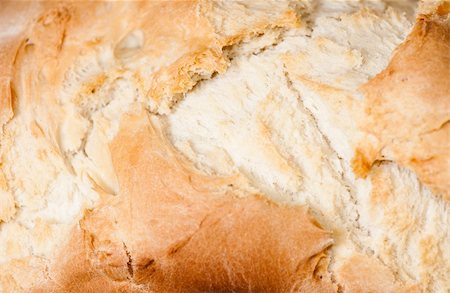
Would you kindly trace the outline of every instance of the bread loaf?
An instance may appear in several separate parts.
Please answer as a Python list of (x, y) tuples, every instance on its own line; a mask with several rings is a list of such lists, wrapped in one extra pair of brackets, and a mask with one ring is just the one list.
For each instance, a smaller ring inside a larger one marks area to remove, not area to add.
[(373, 0), (194, 1), (66, 2), (0, 2), (0, 292), (448, 292), (450, 288), (450, 139), (450, 86), (450, 1)]

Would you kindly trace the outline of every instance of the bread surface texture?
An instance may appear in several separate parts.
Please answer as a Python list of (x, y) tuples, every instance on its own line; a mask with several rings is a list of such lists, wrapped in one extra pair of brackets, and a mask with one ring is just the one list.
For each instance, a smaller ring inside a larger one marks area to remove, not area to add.
[(41, 1), (2, 1), (0, 9), (0, 292), (386, 292), (448, 292), (450, 288), (450, 125), (450, 22), (448, 1), (371, 0), (193, 1), (121, 1), (117, 2)]

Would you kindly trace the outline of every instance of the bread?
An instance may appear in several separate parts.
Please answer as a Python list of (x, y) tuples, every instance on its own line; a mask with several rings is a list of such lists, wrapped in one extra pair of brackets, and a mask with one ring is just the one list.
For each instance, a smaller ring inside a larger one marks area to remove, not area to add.
[[(421, 16), (405, 42), (399, 46), (388, 67), (369, 82), (363, 86), (362, 90), (368, 99), (365, 108), (368, 118), (364, 125), (365, 131), (374, 135), (379, 146), (361, 146), (362, 150), (380, 152), (383, 159), (394, 160), (414, 170), (421, 181), (446, 199), (450, 199), (450, 166), (448, 162), (448, 139), (450, 135), (449, 115), (450, 111), (450, 83), (446, 80), (450, 73), (450, 28), (448, 19), (437, 16), (433, 17)], [(370, 160), (365, 162), (358, 162), (360, 155), (358, 151), (355, 167), (364, 176), (364, 166), (370, 166), (379, 155), (374, 153), (362, 155)], [(410, 125), (411, 129), (389, 127), (385, 124), (404, 125)], [(392, 116), (391, 112), (400, 113)]]
[(0, 2), (0, 292), (448, 292), (450, 288), (449, 124), (449, 53), (450, 25), (448, 1), (296, 1), (158, 1), (136, 2)]

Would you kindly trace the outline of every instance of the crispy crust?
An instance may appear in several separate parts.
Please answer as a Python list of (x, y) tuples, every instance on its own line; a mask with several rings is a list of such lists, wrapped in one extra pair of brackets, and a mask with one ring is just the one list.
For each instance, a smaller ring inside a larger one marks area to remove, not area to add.
[[(360, 89), (366, 94), (365, 105), (366, 116), (362, 127), (369, 137), (359, 144), (353, 163), (353, 169), (359, 176), (366, 176), (374, 161), (387, 159), (395, 161), (414, 170), (422, 182), (446, 199), (450, 199), (450, 173), (448, 139), (450, 136), (450, 85), (447, 80), (450, 75), (450, 22), (444, 18), (428, 16), (423, 16), (418, 19), (413, 30), (405, 41), (396, 51), (388, 67)], [(376, 138), (373, 144), (367, 142), (372, 141), (371, 136)]]
[(56, 267), (46, 290), (61, 292), (86, 292), (87, 288), (96, 291), (106, 287), (115, 290), (138, 288), (160, 292), (226, 292), (231, 291), (284, 292), (296, 289), (311, 292), (328, 292), (336, 290), (326, 270), (326, 250), (332, 243), (329, 232), (322, 230), (309, 215), (305, 207), (276, 205), (259, 195), (238, 196), (232, 188), (233, 178), (209, 177), (198, 173), (176, 153), (143, 113), (139, 115), (127, 116), (122, 120), (120, 132), (111, 145), (113, 160), (120, 184), (120, 194), (116, 196), (106, 195), (99, 207), (86, 213), (79, 228), (74, 229), (74, 238), (56, 261)]

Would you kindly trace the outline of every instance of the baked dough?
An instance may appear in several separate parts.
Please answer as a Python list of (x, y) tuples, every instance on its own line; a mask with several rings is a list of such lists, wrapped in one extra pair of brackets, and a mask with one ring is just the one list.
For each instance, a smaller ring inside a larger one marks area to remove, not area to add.
[(449, 1), (257, 1), (194, 1), (78, 2), (1, 2), (0, 12), (0, 292), (428, 292), (447, 292), (450, 288), (449, 147)]

